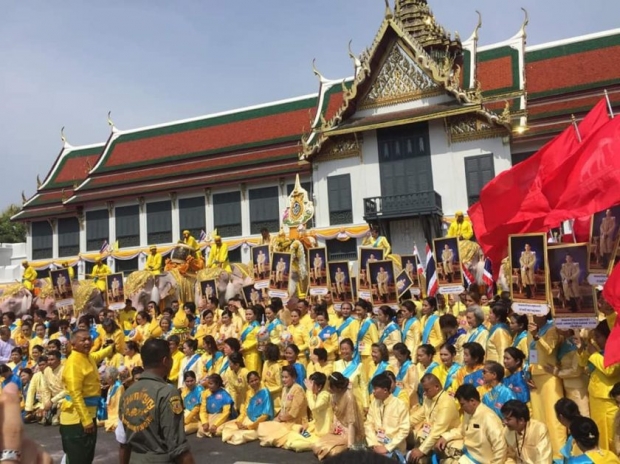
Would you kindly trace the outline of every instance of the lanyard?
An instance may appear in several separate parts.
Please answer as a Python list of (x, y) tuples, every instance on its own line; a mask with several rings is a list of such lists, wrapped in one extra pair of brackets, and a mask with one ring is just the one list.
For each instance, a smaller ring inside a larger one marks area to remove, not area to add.
[(515, 436), (517, 452), (518, 457), (520, 461), (524, 461), (522, 459), (522, 452), (526, 439), (527, 425), (526, 423), (523, 433), (523, 439), (521, 444), (519, 447), (519, 437), (517, 432), (515, 432)]
[(442, 390), (439, 394), (435, 403), (433, 406), (430, 411), (427, 419), (430, 421), (431, 419), (432, 414), (439, 401), (445, 390)]

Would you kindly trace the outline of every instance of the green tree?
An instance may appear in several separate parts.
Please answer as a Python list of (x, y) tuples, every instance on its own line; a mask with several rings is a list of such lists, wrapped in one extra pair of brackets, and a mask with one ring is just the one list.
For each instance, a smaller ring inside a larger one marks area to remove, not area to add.
[(9, 219), (19, 212), (21, 208), (17, 205), (13, 204), (4, 209), (0, 216), (0, 243), (18, 243), (26, 241), (26, 224), (19, 222), (13, 222)]

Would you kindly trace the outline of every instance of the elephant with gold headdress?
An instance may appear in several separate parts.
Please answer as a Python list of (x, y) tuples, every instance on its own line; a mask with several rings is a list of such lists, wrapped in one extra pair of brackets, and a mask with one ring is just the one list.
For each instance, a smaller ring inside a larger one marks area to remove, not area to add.
[(18, 318), (29, 313), (33, 298), (32, 294), (25, 286), (20, 283), (13, 283), (15, 284), (10, 284), (0, 289), (0, 309), (2, 313), (13, 312)]
[(254, 284), (249, 266), (239, 263), (231, 263), (231, 273), (219, 267), (215, 267), (199, 271), (196, 276), (196, 280), (194, 290), (194, 299), (199, 309), (203, 309), (206, 305), (205, 297), (202, 293), (202, 289), (201, 282), (213, 279), (216, 283), (220, 306), (224, 305), (228, 299), (241, 296), (243, 291), (243, 286)]

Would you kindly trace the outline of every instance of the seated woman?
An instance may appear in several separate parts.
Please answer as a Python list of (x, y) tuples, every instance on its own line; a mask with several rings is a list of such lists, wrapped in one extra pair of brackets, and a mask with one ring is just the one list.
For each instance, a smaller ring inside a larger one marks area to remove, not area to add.
[(24, 359), (23, 352), (22, 348), (16, 347), (11, 350), (10, 360), (7, 364), (12, 370), (15, 375), (19, 376), (21, 370), (27, 367), (27, 359)]
[(482, 386), (484, 384), (483, 377), (483, 372), (485, 353), (484, 349), (478, 342), (468, 342), (463, 345), (463, 356), (464, 364), (457, 372), (449, 392), (453, 397), (459, 387), (464, 384), (470, 384), (476, 387)]
[(309, 376), (316, 372), (320, 372), (328, 376), (333, 372), (333, 363), (328, 362), (328, 351), (324, 348), (315, 348), (312, 352), (310, 356), (310, 362), (307, 369), (307, 376)]
[(201, 395), (200, 416), (200, 421), (201, 425), (197, 431), (197, 438), (207, 437), (220, 436), (223, 424), (236, 417), (234, 409), (234, 402), (232, 398), (229, 394), (223, 387), (223, 381), (220, 375), (216, 374), (212, 374), (207, 377), (207, 390)]
[(592, 419), (585, 417), (577, 417), (571, 422), (570, 429), (570, 434), (574, 439), (579, 449), (584, 454), (571, 457), (566, 461), (570, 464), (620, 464), (620, 460), (615, 454), (608, 450), (599, 448), (599, 430), (596, 424)]
[(457, 355), (457, 351), (454, 345), (449, 344), (446, 342), (441, 347), (439, 353), (441, 363), (439, 371), (443, 379), (445, 379), (443, 387), (446, 391), (450, 389), (457, 372), (462, 366), (454, 360)]
[[(579, 406), (572, 400), (567, 398), (562, 398), (555, 403), (554, 407), (557, 419), (563, 426), (570, 430), (570, 426), (574, 419), (581, 417)], [(560, 450), (561, 459), (554, 459), (554, 464), (564, 464), (572, 456), (579, 456), (581, 453), (569, 431), (566, 443), (564, 445)]]
[(136, 342), (132, 341), (126, 342), (124, 357), (124, 365), (131, 371), (135, 367), (142, 366), (142, 360), (140, 354), (140, 350), (139, 346)]
[(331, 406), (333, 414), (332, 421), (328, 432), (319, 438), (312, 447), (314, 454), (321, 460), (334, 456), (352, 447), (364, 444), (364, 416), (349, 386), (349, 380), (341, 372), (335, 372), (329, 376), (329, 388), (331, 395)]
[(307, 423), (307, 401), (303, 388), (296, 383), (296, 378), (297, 372), (293, 366), (284, 366), (282, 369), (282, 385), (281, 410), (273, 421), (264, 422), (258, 425), (258, 434), (261, 446), (283, 447), (286, 442), (287, 436), (292, 429), (294, 425), (302, 425)]
[(202, 375), (202, 367), (200, 361), (200, 354), (196, 353), (197, 347), (197, 341), (190, 339), (188, 339), (183, 342), (183, 346), (182, 350), (185, 355), (181, 360), (180, 367), (180, 373), (178, 381), (178, 388), (183, 388), (184, 374), (190, 370), (194, 372), (199, 379)]
[(305, 381), (306, 393), (306, 397), (309, 409), (312, 415), (312, 420), (306, 425), (297, 425), (293, 426), (283, 447), (298, 452), (311, 451), (314, 443), (321, 437), (327, 434), (331, 426), (332, 421), (331, 398), (329, 392), (325, 390), (325, 386), (327, 379), (325, 375), (317, 372), (313, 374)]
[(503, 380), (503, 384), (511, 390), (517, 399), (527, 404), (531, 411), (530, 394), (530, 388), (527, 383), (526, 377), (527, 373), (524, 371), (525, 355), (520, 349), (510, 346), (504, 350), (503, 364), (506, 369), (507, 373)]
[(213, 336), (209, 335), (205, 335), (203, 339), (204, 354), (202, 356), (200, 361), (203, 367), (203, 374), (205, 377), (211, 374), (218, 373), (223, 361), (224, 356), (222, 352), (218, 350), (216, 342)]
[(222, 429), (222, 440), (227, 443), (234, 445), (238, 445), (254, 441), (258, 439), (257, 429), (260, 423), (274, 419), (275, 415), (274, 408), (270, 393), (267, 388), (262, 388), (260, 377), (256, 370), (247, 374), (246, 380), (250, 387), (246, 395), (246, 400), (242, 406), (240, 415), (236, 420), (227, 422)]
[(298, 358), (300, 351), (296, 344), (289, 344), (284, 351), (284, 358), (287, 363), (295, 368), (297, 372), (297, 383), (305, 389), (306, 374), (306, 370), (303, 364), (298, 362)]
[(106, 432), (114, 432), (118, 423), (119, 417), (119, 410), (120, 400), (125, 390), (125, 389), (120, 378), (118, 369), (111, 367), (107, 367), (104, 376), (104, 381), (109, 386), (106, 399), (107, 417), (103, 425)]
[(202, 386), (197, 383), (196, 374), (191, 370), (184, 373), (184, 381), (185, 385), (181, 391), (181, 395), (184, 406), (184, 428), (186, 434), (193, 434), (197, 432), (200, 426), (200, 412), (201, 400), (204, 389)]
[[(340, 359), (334, 363), (334, 372), (339, 372), (348, 380), (355, 398), (361, 411), (367, 411), (369, 402), (366, 381), (363, 374), (364, 370), (362, 364), (358, 358), (354, 356), (355, 349), (352, 339), (346, 338), (340, 342)], [(328, 384), (330, 378), (328, 375)]]
[[(423, 344), (418, 347), (416, 355), (417, 361), (416, 367), (418, 374), (418, 379), (422, 379), (426, 374), (433, 374), (443, 383), (444, 380), (441, 373), (442, 369), (438, 362), (434, 361), (436, 353), (434, 346), (429, 344)], [(416, 389), (418, 405), (423, 405), (424, 395), (422, 384), (419, 382)], [(413, 407), (416, 404), (412, 404)]]
[(371, 370), (369, 378), (368, 387), (368, 392), (370, 396), (373, 390), (371, 383), (373, 378), (387, 370), (393, 371), (395, 368), (389, 364), (389, 353), (387, 348), (385, 344), (379, 343), (373, 343), (371, 347), (371, 356), (374, 366)]
[(247, 376), (248, 372), (245, 366), (243, 356), (238, 352), (233, 352), (228, 356), (229, 364), (229, 369), (223, 374), (223, 379), (226, 390), (232, 397), (237, 409), (241, 408), (245, 400), (248, 388), (247, 381)]
[(265, 361), (263, 365), (262, 376), (262, 384), (270, 391), (275, 410), (278, 412), (280, 405), (280, 397), (282, 390), (281, 378), (282, 376), (282, 366), (280, 362), (280, 356), (279, 347), (276, 345), (268, 342), (264, 349)]
[(408, 406), (417, 400), (417, 394), (419, 379), (417, 376), (417, 370), (411, 359), (411, 354), (405, 343), (396, 343), (393, 347), (392, 351), (396, 361), (396, 367), (398, 370), (395, 375), (396, 388), (400, 391), (400, 390), (404, 391)]

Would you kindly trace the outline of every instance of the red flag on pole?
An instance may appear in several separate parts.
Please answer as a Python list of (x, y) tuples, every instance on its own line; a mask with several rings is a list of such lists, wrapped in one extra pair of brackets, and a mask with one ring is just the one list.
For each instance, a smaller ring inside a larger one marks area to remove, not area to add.
[[(616, 313), (620, 314), (620, 262), (614, 268), (603, 289), (603, 298), (612, 306)], [(618, 318), (614, 327), (609, 337), (605, 348), (604, 361), (606, 367), (620, 362), (620, 318)]]

